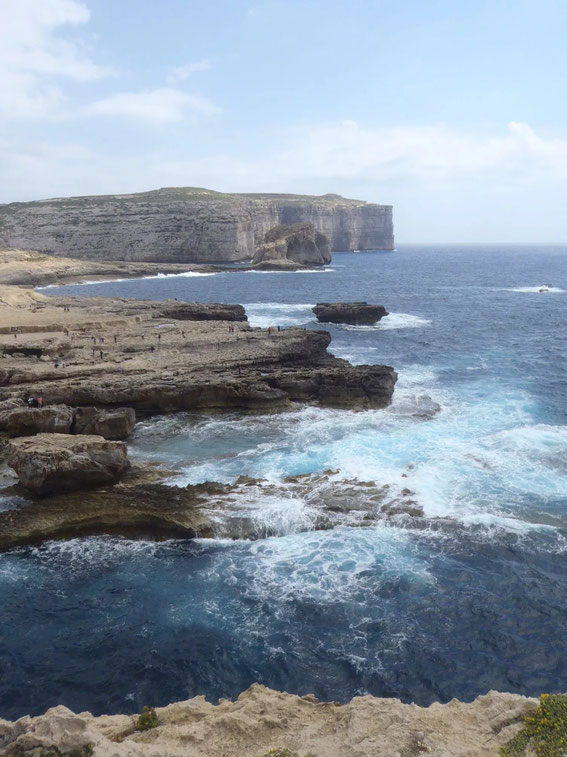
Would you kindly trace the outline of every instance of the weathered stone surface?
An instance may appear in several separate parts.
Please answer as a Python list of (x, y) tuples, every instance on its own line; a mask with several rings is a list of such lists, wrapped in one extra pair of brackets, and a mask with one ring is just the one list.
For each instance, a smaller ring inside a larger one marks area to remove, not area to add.
[(0, 246), (37, 250), (60, 256), (71, 254), (75, 257), (96, 260), (152, 261), (177, 263), (234, 261), (251, 259), (267, 231), (280, 224), (312, 223), (315, 229), (328, 237), (332, 250), (367, 250), (394, 249), (392, 207), (343, 198), (337, 195), (316, 196), (255, 194), (224, 194), (193, 188), (171, 188), (137, 194), (82, 197), (0, 205)]
[(30, 408), (26, 406), (21, 406), (2, 412), (0, 407), (0, 432), (5, 432), (12, 437), (28, 436), (40, 433), (50, 433), (69, 434), (73, 420), (73, 409), (64, 404), (56, 404), (39, 408)]
[(99, 435), (108, 440), (123, 440), (129, 437), (134, 429), (136, 418), (134, 408), (118, 408), (114, 410), (102, 410), (92, 407), (84, 407), (75, 409), (72, 430), (73, 434)]
[(80, 489), (93, 485), (117, 481), (129, 466), (125, 444), (121, 442), (106, 440), (99, 436), (76, 436), (64, 434), (40, 434), (30, 437), (21, 437), (10, 441), (7, 447), (7, 462), (16, 472), (22, 485), (34, 493), (41, 495), (73, 489)]
[(322, 406), (355, 409), (380, 408), (385, 407), (390, 403), (398, 375), (390, 366), (376, 365), (363, 365), (353, 366), (347, 361), (336, 359), (325, 364), (292, 370), (281, 369), (267, 378), (268, 383), (286, 392), (292, 400), (318, 404)]
[(243, 322), (247, 321), (247, 317), (244, 306), (237, 304), (181, 302), (168, 300), (162, 303), (161, 306), (156, 307), (156, 315), (165, 318), (171, 318), (181, 321), (214, 321)]
[(313, 309), (313, 311), (320, 322), (342, 323), (349, 324), (372, 324), (378, 321), (383, 317), (389, 315), (383, 305), (373, 305), (361, 300), (361, 302), (355, 302), (318, 303)]
[(288, 409), (294, 401), (349, 408), (383, 407), (389, 402), (397, 375), (389, 366), (354, 366), (329, 354), (330, 333), (297, 328), (271, 329), (250, 328), (243, 307), (164, 301), (148, 301), (90, 297), (48, 297), (14, 286), (0, 288), (0, 400), (41, 395), (45, 406), (65, 404), (75, 407), (95, 406), (104, 410), (127, 406), (146, 413), (199, 409), (236, 409), (265, 412)]
[(252, 262), (253, 266), (258, 269), (264, 269), (293, 268), (299, 266), (318, 266), (328, 264), (331, 260), (331, 253), (329, 241), (325, 235), (316, 231), (313, 224), (298, 224), (290, 226), (279, 226), (267, 232), (263, 242), (256, 250)]
[(491, 691), (469, 703), (453, 700), (446, 704), (435, 703), (428, 707), (406, 704), (395, 698), (355, 697), (349, 703), (321, 702), (312, 694), (298, 696), (272, 690), (254, 683), (233, 702), (225, 699), (214, 705), (201, 696), (157, 708), (159, 725), (150, 731), (135, 731), (135, 716), (109, 715), (94, 717), (88, 712), (77, 715), (63, 706), (54, 707), (39, 717), (25, 717), (15, 722), (0, 721), (0, 751), (4, 754), (23, 755), (34, 749), (48, 753), (66, 754), (91, 746), (93, 757), (154, 757), (159, 753), (181, 757), (239, 757), (265, 754), (270, 750), (284, 745), (294, 752), (332, 757), (390, 757), (429, 754), (439, 757), (499, 757), (502, 747), (523, 727), (522, 717), (533, 714), (538, 704), (537, 699)]
[(224, 492), (225, 486), (211, 484), (181, 488), (150, 480), (146, 482), (143, 472), (130, 471), (119, 483), (91, 488), (86, 497), (84, 491), (61, 492), (42, 498), (41, 502), (16, 509), (0, 512), (0, 550), (52, 540), (107, 534), (118, 534), (125, 537), (146, 539), (212, 537), (215, 533), (208, 513), (202, 507), (215, 492)]

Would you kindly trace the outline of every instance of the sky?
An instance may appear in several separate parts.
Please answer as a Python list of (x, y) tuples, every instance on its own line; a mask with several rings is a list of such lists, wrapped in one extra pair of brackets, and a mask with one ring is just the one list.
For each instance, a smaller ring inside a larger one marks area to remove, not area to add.
[(563, 0), (233, 0), (19, 0), (0, 0), (0, 203), (61, 196), (144, 191), (166, 186), (199, 186), (222, 191), (329, 193), (392, 205), (397, 242), (567, 242), (567, 2)]

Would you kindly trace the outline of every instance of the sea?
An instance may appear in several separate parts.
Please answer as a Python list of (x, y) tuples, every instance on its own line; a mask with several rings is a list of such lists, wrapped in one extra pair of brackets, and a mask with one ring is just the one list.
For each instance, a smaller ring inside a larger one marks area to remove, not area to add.
[[(245, 503), (257, 525), (257, 538), (138, 541), (107, 536), (53, 542), (0, 554), (0, 717), (12, 719), (59, 704), (96, 713), (134, 712), (203, 694), (209, 701), (235, 697), (255, 681), (280, 690), (342, 702), (365, 693), (425, 705), (455, 697), (468, 701), (492, 689), (529, 695), (567, 691), (567, 246), (402, 245), (394, 252), (335, 253), (331, 265), (314, 271), (187, 274), (46, 288), (42, 292), (244, 304), (252, 326), (321, 328), (310, 309), (316, 302), (360, 300), (383, 304), (390, 314), (374, 326), (324, 325), (332, 335), (331, 352), (354, 363), (394, 365), (399, 377), (391, 407), (384, 410), (351, 411), (304, 406), (277, 415), (183, 413), (140, 420), (128, 447), (134, 460), (162, 460), (176, 472), (172, 483), (233, 482), (242, 474), (274, 483), (276, 494)], [(387, 519), (363, 527), (345, 521), (328, 530), (315, 530), (316, 516), (308, 500), (286, 490), (285, 476), (331, 470), (339, 488), (352, 480), (371, 481), (393, 493), (408, 489), (426, 516), (420, 529)], [(15, 506), (4, 496), (0, 507)]]

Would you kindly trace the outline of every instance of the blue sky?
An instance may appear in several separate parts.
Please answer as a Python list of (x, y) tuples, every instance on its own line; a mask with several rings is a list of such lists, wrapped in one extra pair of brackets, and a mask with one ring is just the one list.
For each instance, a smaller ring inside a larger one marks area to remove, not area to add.
[(450, 242), (567, 242), (567, 100), (565, 96), (567, 3), (554, 0), (467, 0), (230, 0), (0, 0), (0, 203), (67, 195), (139, 191), (166, 186), (198, 185), (225, 191), (331, 192), (393, 205), (397, 241)]

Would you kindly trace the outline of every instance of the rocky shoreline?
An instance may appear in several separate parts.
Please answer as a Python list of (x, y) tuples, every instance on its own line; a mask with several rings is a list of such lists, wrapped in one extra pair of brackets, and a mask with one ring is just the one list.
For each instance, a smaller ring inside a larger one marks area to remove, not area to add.
[(157, 725), (146, 730), (136, 730), (137, 715), (103, 715), (95, 718), (88, 712), (77, 714), (60, 705), (37, 717), (24, 717), (15, 722), (0, 721), (0, 754), (27, 757), (42, 755), (76, 755), (80, 757), (153, 757), (166, 754), (178, 757), (258, 757), (276, 749), (288, 748), (295, 753), (317, 757), (417, 757), (425, 753), (435, 757), (498, 757), (504, 745), (520, 731), (523, 717), (533, 714), (538, 704), (537, 699), (492, 691), (468, 704), (453, 700), (446, 704), (435, 703), (428, 707), (404, 704), (400, 700), (366, 696), (353, 698), (349, 703), (319, 702), (313, 695), (295, 696), (254, 684), (233, 702), (221, 699), (217, 705), (209, 703), (202, 696), (156, 708)]
[[(213, 505), (203, 517), (204, 491), (192, 486), (180, 491), (155, 482), (149, 489), (139, 468), (118, 485), (128, 471), (126, 448), (121, 441), (130, 435), (137, 416), (183, 411), (222, 412), (228, 410), (262, 413), (282, 412), (303, 403), (355, 410), (386, 407), (390, 403), (397, 376), (392, 367), (380, 365), (353, 365), (329, 354), (330, 333), (299, 328), (251, 328), (243, 306), (178, 302), (56, 296), (50, 297), (16, 285), (0, 285), (0, 431), (4, 459), (19, 475), (20, 483), (13, 493), (26, 499), (42, 498), (41, 510), (35, 506), (2, 512), (1, 550), (46, 539), (98, 533), (163, 537), (217, 536), (220, 532)], [(43, 255), (35, 263), (51, 274), (71, 271), (65, 260), (59, 269)], [(3, 253), (13, 277), (22, 264), (21, 253)], [(250, 526), (223, 527), (232, 538), (251, 538)], [(89, 487), (88, 502), (72, 494), (75, 490)], [(210, 483), (208, 495), (222, 493)]]
[(0, 250), (0, 285), (10, 285), (40, 287), (91, 282), (186, 274), (240, 273), (255, 270), (274, 270), (297, 271), (319, 267), (327, 262), (318, 255), (309, 263), (287, 258), (282, 254), (276, 254), (267, 262), (263, 261), (261, 255), (255, 263), (251, 258), (251, 264), (234, 266), (221, 264), (203, 263), (165, 263), (122, 261), (100, 261), (82, 260), (66, 257), (57, 257), (29, 250), (10, 249), (12, 250)]

